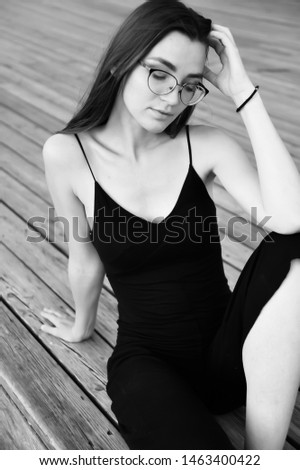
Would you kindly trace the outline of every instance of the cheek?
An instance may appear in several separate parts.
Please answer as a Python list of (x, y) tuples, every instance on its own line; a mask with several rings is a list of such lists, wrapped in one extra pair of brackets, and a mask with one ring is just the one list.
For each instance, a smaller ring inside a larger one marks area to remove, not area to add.
[(179, 101), (178, 105), (173, 108), (174, 114), (171, 120), (158, 120), (153, 116), (148, 108), (152, 107), (157, 108), (165, 107), (165, 103), (161, 103), (164, 99), (152, 93), (148, 87), (144, 80), (143, 81), (138, 77), (132, 76), (127, 81), (122, 92), (123, 103), (130, 115), (146, 129), (153, 132), (162, 132), (172, 121), (176, 119), (181, 112), (185, 109), (185, 106)]
[(124, 88), (123, 93), (123, 100), (125, 105), (129, 111), (137, 111), (144, 108), (152, 99), (153, 95), (150, 91), (145, 83), (140, 80), (136, 79), (135, 80), (133, 76), (128, 79)]

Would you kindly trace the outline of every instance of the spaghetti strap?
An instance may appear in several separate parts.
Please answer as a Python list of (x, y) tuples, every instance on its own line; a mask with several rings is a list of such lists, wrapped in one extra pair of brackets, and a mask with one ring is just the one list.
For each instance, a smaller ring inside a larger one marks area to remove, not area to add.
[(186, 125), (186, 130), (188, 145), (189, 153), (190, 165), (192, 165), (192, 153), (190, 140), (189, 129), (189, 125)]
[(93, 177), (96, 182), (96, 179), (90, 165), (87, 157), (82, 144), (80, 140), (78, 135), (76, 133), (74, 134), (78, 142), (84, 156), (86, 160)]

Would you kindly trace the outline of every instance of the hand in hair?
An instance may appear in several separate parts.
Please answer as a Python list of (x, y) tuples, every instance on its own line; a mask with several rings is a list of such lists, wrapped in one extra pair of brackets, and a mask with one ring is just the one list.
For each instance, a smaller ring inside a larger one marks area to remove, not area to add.
[(213, 24), (212, 29), (208, 37), (209, 39), (209, 45), (213, 48), (220, 59), (222, 65), (221, 69), (217, 72), (212, 71), (207, 65), (204, 70), (204, 77), (224, 94), (236, 100), (245, 93), (246, 94), (250, 92), (254, 87), (244, 67), (237, 47), (231, 31), (226, 27), (217, 24)]

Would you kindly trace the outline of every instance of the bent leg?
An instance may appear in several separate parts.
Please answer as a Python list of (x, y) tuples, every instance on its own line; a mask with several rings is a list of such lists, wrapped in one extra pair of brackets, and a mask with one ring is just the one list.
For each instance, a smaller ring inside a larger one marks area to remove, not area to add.
[(282, 449), (285, 441), (294, 407), (300, 381), (300, 279), (300, 260), (294, 260), (287, 276), (279, 288), (263, 308), (258, 318), (247, 337), (243, 347), (243, 361), (247, 384), (246, 425), (246, 436), (245, 449)]
[(121, 433), (130, 449), (168, 449), (172, 450), (189, 449), (234, 449), (225, 433), (207, 409), (201, 402), (195, 391), (179, 373), (165, 362), (156, 357), (147, 354), (133, 356), (121, 362), (116, 370), (112, 379), (108, 384), (107, 391), (112, 401), (112, 409), (118, 420)]
[[(236, 285), (222, 324), (207, 354), (207, 365), (213, 387), (209, 396), (214, 411), (221, 413), (246, 403), (247, 393), (247, 431), (246, 446), (258, 448), (277, 448), (282, 446), (290, 419), (299, 380), (299, 368), (298, 364), (299, 352), (299, 280), (300, 234), (283, 235), (272, 232), (256, 249), (246, 264)], [(273, 401), (272, 408), (277, 403), (277, 418), (272, 421), (272, 412), (268, 405)], [(262, 441), (262, 435), (266, 433), (266, 423), (269, 423), (268, 442)], [(279, 380), (281, 373), (285, 380)], [(268, 239), (274, 239), (273, 243), (269, 243)], [(280, 399), (276, 390), (281, 393)], [(247, 383), (244, 368), (246, 369)]]

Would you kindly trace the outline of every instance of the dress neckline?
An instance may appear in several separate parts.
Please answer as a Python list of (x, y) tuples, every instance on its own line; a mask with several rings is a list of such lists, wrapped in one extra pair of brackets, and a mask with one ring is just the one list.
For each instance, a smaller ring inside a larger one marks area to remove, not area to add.
[[(92, 234), (94, 230), (96, 213), (96, 192), (97, 188), (101, 190), (107, 198), (109, 198), (111, 202), (115, 205), (120, 208), (120, 210), (128, 214), (136, 219), (140, 220), (149, 225), (161, 225), (165, 223), (167, 219), (171, 217), (176, 209), (182, 196), (186, 183), (190, 174), (193, 169), (191, 162), (190, 161), (187, 172), (180, 191), (175, 203), (170, 213), (159, 222), (154, 222), (138, 215), (134, 214), (115, 201), (104, 189), (95, 178), (94, 181), (94, 187), (95, 191), (94, 198), (93, 226), (91, 230), (90, 229), (90, 234)], [(199, 177), (201, 181), (203, 180)]]

